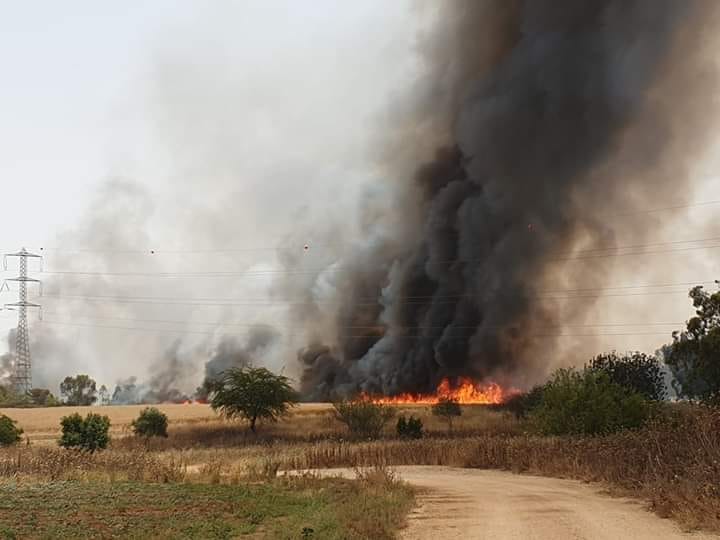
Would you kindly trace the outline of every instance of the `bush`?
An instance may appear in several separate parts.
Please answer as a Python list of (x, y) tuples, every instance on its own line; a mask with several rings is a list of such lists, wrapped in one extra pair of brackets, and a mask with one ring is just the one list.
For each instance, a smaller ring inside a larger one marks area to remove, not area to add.
[(666, 388), (660, 363), (657, 358), (640, 352), (636, 352), (621, 356), (616, 351), (603, 355), (599, 355), (592, 359), (588, 367), (591, 370), (606, 373), (611, 381), (627, 388), (642, 395), (647, 399), (653, 401), (659, 401), (664, 399), (666, 395)]
[(61, 418), (62, 436), (58, 443), (61, 446), (67, 448), (77, 448), (93, 452), (97, 450), (106, 448), (109, 442), (109, 433), (110, 421), (108, 416), (102, 416), (98, 414), (90, 413), (84, 419), (77, 413)]
[(347, 426), (351, 435), (361, 438), (374, 439), (379, 437), (384, 427), (387, 423), (395, 414), (394, 408), (363, 399), (347, 401), (337, 402), (333, 404), (336, 419)]
[(438, 403), (434, 404), (431, 409), (433, 415), (443, 418), (448, 424), (448, 430), (452, 432), (452, 422), (454, 417), (458, 417), (462, 415), (462, 410), (458, 402), (452, 399), (443, 397), (439, 399)]
[(579, 372), (572, 369), (560, 369), (554, 373), (551, 379), (544, 387), (540, 404), (530, 415), (541, 433), (552, 435), (575, 434), (605, 434), (628, 428), (639, 428), (649, 416), (649, 405), (642, 395), (627, 388), (612, 382), (607, 374), (589, 369)]
[(518, 419), (526, 419), (532, 411), (540, 405), (542, 398), (543, 386), (536, 386), (529, 391), (514, 395), (505, 402), (503, 408), (511, 412)]
[(419, 439), (423, 437), (423, 425), (421, 419), (411, 416), (407, 420), (404, 415), (398, 418), (396, 429), (398, 436), (403, 439)]
[(168, 421), (168, 417), (155, 407), (149, 407), (142, 410), (137, 419), (132, 421), (131, 426), (136, 436), (148, 438), (153, 437), (168, 437), (167, 431)]
[(0, 446), (9, 446), (15, 444), (20, 441), (23, 430), (16, 426), (16, 421), (5, 415), (0, 415)]

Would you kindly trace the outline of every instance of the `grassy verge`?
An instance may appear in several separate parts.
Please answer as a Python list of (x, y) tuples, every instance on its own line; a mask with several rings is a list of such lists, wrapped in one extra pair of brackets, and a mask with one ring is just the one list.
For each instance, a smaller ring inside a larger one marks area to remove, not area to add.
[(0, 483), (0, 538), (201, 538), (206, 539), (238, 537), (292, 539), (302, 538), (319, 539), (392, 538), (413, 501), (411, 489), (385, 476), (378, 478), (371, 475), (359, 481), (307, 478), (287, 478), (261, 484), (225, 484), (57, 481), (46, 483)]

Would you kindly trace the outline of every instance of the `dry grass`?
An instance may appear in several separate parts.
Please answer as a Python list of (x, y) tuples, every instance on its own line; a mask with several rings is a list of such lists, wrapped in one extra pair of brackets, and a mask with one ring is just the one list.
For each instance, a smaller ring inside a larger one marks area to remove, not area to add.
[[(111, 421), (111, 433), (115, 436), (120, 436), (126, 433), (132, 420), (136, 418), (147, 405), (128, 405), (124, 406), (55, 407), (41, 408), (1, 408), (0, 413), (12, 417), (24, 431), (24, 435), (34, 443), (53, 443), (60, 435), (60, 418), (74, 413), (78, 413), (84, 416), (91, 412), (109, 416)], [(188, 405), (176, 404), (162, 404), (155, 406), (168, 415), (171, 424), (182, 424), (196, 422), (204, 422), (218, 418), (209, 405), (197, 404)]]
[[(361, 442), (349, 440), (326, 406), (299, 407), (294, 414), (275, 424), (264, 424), (256, 437), (240, 424), (211, 417), (171, 416), (170, 437), (147, 445), (132, 437), (114, 438), (108, 451), (89, 457), (52, 448), (26, 447), (0, 451), (0, 477), (97, 478), (137, 478), (166, 481), (234, 483), (274, 477), (278, 470), (406, 465), (441, 465), (499, 469), (602, 482), (614, 491), (646, 499), (658, 514), (674, 518), (687, 527), (720, 531), (720, 411), (691, 406), (673, 406), (643, 429), (601, 437), (542, 437), (529, 434), (522, 423), (504, 413), (484, 407), (468, 407), (450, 436), (441, 420), (431, 416), (427, 407), (400, 411), (422, 417), (428, 435), (421, 440), (405, 441), (395, 438), (394, 425), (388, 426), (382, 440)], [(203, 411), (203, 406), (175, 406), (176, 411), (190, 410)], [(138, 408), (114, 416), (131, 419)]]

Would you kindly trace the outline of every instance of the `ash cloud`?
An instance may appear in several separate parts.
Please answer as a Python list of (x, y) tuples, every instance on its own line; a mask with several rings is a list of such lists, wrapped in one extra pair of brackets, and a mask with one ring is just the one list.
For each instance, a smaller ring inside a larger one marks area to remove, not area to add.
[[(711, 0), (688, 2), (669, 0), (544, 0), (475, 2), (470, 0), (442, 4), (434, 31), (421, 42), (427, 68), (408, 106), (395, 117), (383, 155), (394, 204), (365, 210), (377, 218), (364, 227), (373, 244), (340, 261), (341, 274), (334, 277), (340, 307), (334, 311), (332, 324), (308, 329), (312, 345), (299, 351), (303, 392), (315, 400), (360, 390), (385, 393), (433, 391), (442, 378), (464, 376), (526, 384), (544, 373), (560, 352), (555, 327), (582, 315), (594, 303), (591, 299), (561, 313), (539, 295), (544, 282), (598, 287), (604, 285), (613, 267), (566, 260), (586, 250), (617, 247), (615, 231), (619, 224), (633, 227), (634, 213), (686, 197), (692, 190), (690, 179), (694, 161), (701, 155), (714, 124), (713, 104), (717, 83), (713, 57), (719, 5)], [(634, 228), (633, 243), (642, 243), (650, 234), (646, 226)]]

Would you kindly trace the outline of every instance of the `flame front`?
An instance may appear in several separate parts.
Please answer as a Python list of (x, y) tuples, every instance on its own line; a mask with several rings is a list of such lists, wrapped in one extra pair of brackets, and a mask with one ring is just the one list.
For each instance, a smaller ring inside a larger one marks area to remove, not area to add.
[(417, 394), (407, 393), (385, 397), (372, 397), (364, 394), (364, 397), (376, 403), (385, 404), (424, 404), (431, 405), (436, 403), (441, 399), (451, 399), (463, 404), (501, 404), (520, 391), (513, 389), (505, 389), (496, 383), (476, 383), (468, 378), (459, 378), (457, 384), (452, 388), (449, 379), (445, 378), (441, 381), (434, 394)]

